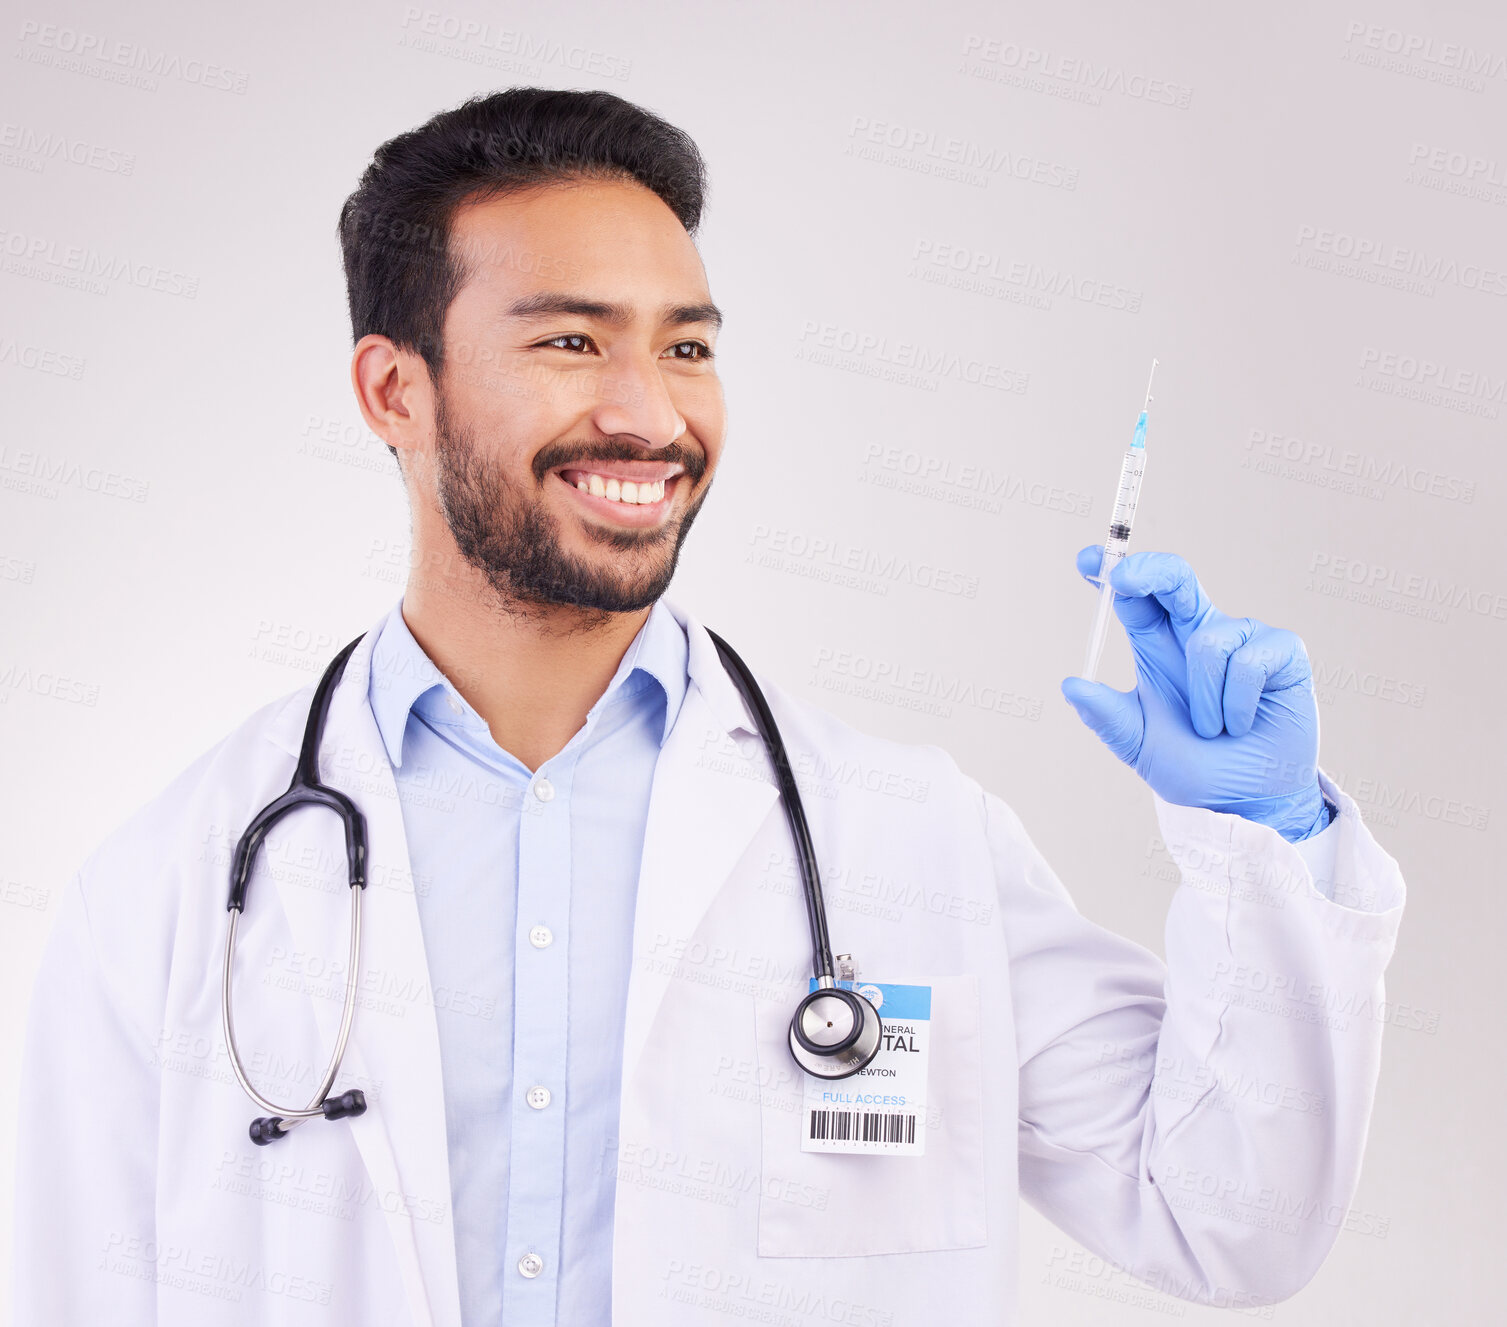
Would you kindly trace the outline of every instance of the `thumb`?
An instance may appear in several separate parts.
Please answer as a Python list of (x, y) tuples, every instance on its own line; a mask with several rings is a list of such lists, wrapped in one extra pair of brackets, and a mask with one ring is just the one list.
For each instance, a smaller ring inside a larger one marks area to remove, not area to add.
[(1098, 682), (1090, 682), (1078, 677), (1068, 677), (1062, 682), (1061, 691), (1086, 725), (1093, 730), (1117, 757), (1127, 764), (1134, 766), (1144, 737), (1144, 717), (1136, 690), (1122, 692)]

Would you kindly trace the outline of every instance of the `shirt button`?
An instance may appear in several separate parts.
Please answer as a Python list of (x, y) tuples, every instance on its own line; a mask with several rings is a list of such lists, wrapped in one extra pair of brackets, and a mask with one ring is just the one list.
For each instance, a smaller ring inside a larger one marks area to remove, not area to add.
[(545, 925), (536, 925), (531, 930), (529, 934), (530, 943), (536, 948), (542, 949), (548, 947), (553, 941), (552, 931)]
[(534, 784), (534, 792), (537, 798), (542, 801), (552, 800), (555, 791), (552, 784), (547, 778), (541, 777)]
[(544, 1265), (542, 1258), (534, 1252), (528, 1252), (520, 1258), (517, 1265), (520, 1274), (527, 1278), (535, 1278), (542, 1272)]
[(539, 1084), (529, 1089), (526, 1099), (531, 1108), (541, 1110), (549, 1105), (551, 1098), (551, 1094), (547, 1088)]
[(446, 702), (449, 708), (453, 713), (458, 715), (462, 713), (462, 705), (452, 696), (446, 696)]

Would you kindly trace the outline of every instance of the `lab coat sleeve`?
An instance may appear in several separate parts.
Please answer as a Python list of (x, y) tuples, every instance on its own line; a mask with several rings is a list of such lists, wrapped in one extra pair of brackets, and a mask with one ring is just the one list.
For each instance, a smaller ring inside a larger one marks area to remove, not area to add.
[(129, 1016), (102, 966), (80, 880), (75, 876), (63, 893), (31, 995), (21, 1069), (15, 1207), (15, 1321), (19, 1327), (76, 1327), (109, 1322), (114, 1327), (139, 1327), (156, 1322), (154, 1241), (157, 1156), (158, 1082), (151, 1042)]
[(1321, 784), (1340, 814), (1301, 848), (1268, 827), (1232, 815), (1155, 801), (1162, 837), (1182, 876), (1166, 922), (1166, 961), (1083, 918), (1006, 803), (985, 791), (983, 812), (1006, 925), (1019, 1063), (1018, 1140), (1022, 1197), (1091, 1251), (1176, 1297), (1238, 1309), (1288, 1298), (1312, 1278), (1351, 1214), (1378, 1073), (1384, 1023), (1396, 1012), (1383, 999), (1382, 973), (1391, 955), (1406, 892), (1398, 865), (1371, 837), (1354, 802), (1321, 772)]

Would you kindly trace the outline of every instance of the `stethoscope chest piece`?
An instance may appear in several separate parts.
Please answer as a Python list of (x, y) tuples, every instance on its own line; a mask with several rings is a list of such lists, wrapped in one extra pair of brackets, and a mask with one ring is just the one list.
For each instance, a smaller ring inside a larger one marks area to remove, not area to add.
[(882, 1023), (878, 1010), (867, 998), (853, 991), (831, 985), (812, 990), (798, 1005), (790, 1026), (789, 1043), (793, 1057), (805, 1072), (822, 1079), (841, 1079), (857, 1073), (871, 1063), (880, 1048)]

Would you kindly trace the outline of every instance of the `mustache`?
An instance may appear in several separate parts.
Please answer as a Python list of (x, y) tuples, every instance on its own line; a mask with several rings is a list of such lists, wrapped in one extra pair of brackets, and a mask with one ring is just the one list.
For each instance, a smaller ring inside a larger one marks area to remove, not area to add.
[(542, 483), (549, 472), (561, 467), (589, 468), (590, 463), (619, 461), (679, 465), (693, 483), (699, 481), (706, 471), (706, 454), (699, 448), (688, 448), (676, 442), (658, 451), (609, 442), (602, 443), (561, 444), (544, 447), (535, 456), (531, 465), (538, 483)]

